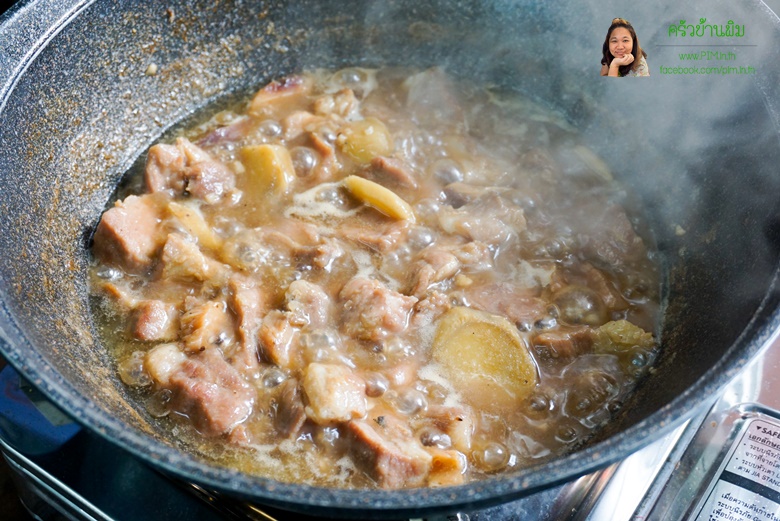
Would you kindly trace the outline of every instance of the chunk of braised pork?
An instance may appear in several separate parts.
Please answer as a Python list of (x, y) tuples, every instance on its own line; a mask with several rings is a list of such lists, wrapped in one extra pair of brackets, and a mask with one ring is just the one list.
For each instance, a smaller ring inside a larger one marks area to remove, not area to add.
[(186, 186), (184, 193), (210, 204), (214, 204), (218, 201), (235, 187), (235, 177), (231, 170), (225, 165), (215, 160), (199, 162), (185, 169), (184, 178)]
[(179, 327), (179, 312), (176, 304), (155, 300), (144, 300), (135, 307), (131, 319), (131, 332), (136, 339), (144, 341), (170, 341), (177, 339)]
[(459, 246), (452, 247), (451, 251), (462, 264), (473, 271), (483, 271), (493, 266), (493, 255), (488, 245), (482, 242), (475, 240)]
[(255, 116), (262, 115), (269, 115), (280, 106), (297, 98), (302, 98), (311, 92), (312, 86), (312, 79), (301, 76), (294, 75), (275, 80), (270, 82), (257, 92), (251, 101), (248, 109), (250, 114)]
[(181, 350), (177, 344), (171, 343), (156, 346), (147, 353), (144, 360), (144, 368), (156, 384), (165, 387), (170, 386), (170, 380), (172, 375), (181, 369), (181, 367), (188, 358), (186, 354)]
[(161, 279), (166, 280), (172, 280), (184, 282), (201, 282), (208, 281), (217, 283), (226, 276), (225, 266), (213, 259), (204, 255), (196, 244), (178, 233), (171, 233), (168, 237), (162, 252), (162, 268)]
[(482, 271), (492, 266), (492, 255), (487, 245), (477, 241), (473, 241), (463, 245), (437, 246), (431, 246), (421, 251), (415, 264), (412, 276), (413, 280), (411, 294), (421, 298), (429, 289), (433, 285), (451, 278), (457, 274), (462, 268), (468, 268), (474, 271)]
[(307, 133), (307, 142), (319, 156), (319, 160), (313, 171), (313, 179), (319, 182), (324, 182), (333, 179), (342, 167), (339, 157), (336, 153), (336, 150), (334, 137), (338, 134), (339, 126), (335, 121), (327, 120), (321, 125), (314, 128)]
[(243, 138), (250, 132), (254, 125), (254, 121), (250, 118), (246, 116), (240, 116), (226, 124), (216, 128), (197, 140), (196, 145), (200, 147), (211, 147), (225, 143), (240, 141)]
[(300, 430), (307, 418), (304, 404), (297, 380), (291, 378), (286, 380), (280, 385), (273, 405), (274, 425), (277, 431), (284, 437), (290, 437), (296, 435)]
[(188, 297), (185, 301), (185, 311), (181, 318), (181, 337), (186, 350), (192, 352), (203, 351), (211, 347), (226, 346), (232, 343), (234, 339), (234, 324), (228, 312), (226, 303), (221, 301), (202, 302), (192, 297)]
[(459, 207), (446, 206), (441, 209), (438, 215), (439, 224), (446, 233), (454, 233), (473, 240), (483, 242), (492, 246), (499, 246), (513, 239), (526, 229), (527, 225), (523, 209), (508, 202), (497, 194), (491, 192), (477, 200)]
[(546, 291), (551, 294), (553, 294), (572, 284), (571, 278), (571, 274), (568, 273), (560, 267), (555, 267), (550, 274), (550, 280), (546, 287)]
[(484, 285), (473, 285), (465, 291), (474, 308), (498, 315), (504, 315), (512, 322), (525, 330), (548, 314), (548, 305), (546, 301), (537, 297), (537, 293), (534, 289), (530, 289), (507, 282), (500, 282)]
[(301, 331), (291, 324), (289, 314), (279, 310), (271, 310), (263, 319), (259, 331), (259, 354), (262, 360), (276, 365), (283, 368), (291, 367), (295, 360), (295, 353)]
[(301, 110), (297, 110), (284, 117), (280, 123), (281, 123), (285, 139), (291, 141), (297, 138), (306, 132), (310, 132), (320, 125), (325, 121), (324, 117), (316, 115), (308, 111)]
[(411, 311), (418, 299), (414, 297), (407, 296), (392, 290), (379, 281), (360, 277), (356, 277), (348, 282), (341, 291), (339, 296), (342, 302), (344, 331), (349, 335), (359, 339), (374, 341), (381, 341), (391, 334), (400, 332), (406, 329)]
[(324, 328), (329, 323), (331, 314), (331, 303), (330, 298), (320, 286), (304, 280), (298, 280), (291, 283), (286, 293), (286, 308), (291, 313), (290, 320), (293, 325), (300, 327)]
[(463, 182), (454, 182), (444, 186), (444, 194), (449, 205), (456, 209), (468, 204), (477, 202), (481, 199), (492, 194), (500, 194), (509, 193), (510, 189), (503, 187), (482, 186)]
[(416, 189), (418, 186), (418, 182), (409, 165), (401, 159), (392, 157), (378, 156), (371, 160), (368, 167), (361, 171), (361, 175), (366, 178), (393, 189)]
[(323, 182), (331, 179), (341, 168), (336, 152), (333, 139), (336, 135), (341, 123), (322, 115), (316, 115), (308, 111), (297, 110), (282, 118), (281, 122), (285, 139), (289, 142), (297, 139), (301, 136), (305, 136), (304, 145), (310, 147), (308, 151), (312, 154), (313, 161), (308, 170), (298, 172), (298, 174), (307, 177), (310, 181)]
[(207, 203), (214, 204), (235, 187), (235, 176), (227, 166), (196, 145), (184, 138), (178, 138), (175, 145), (159, 144), (150, 148), (147, 158), (145, 174), (146, 185), (149, 192), (167, 192), (173, 195), (190, 195)]
[(186, 166), (186, 158), (181, 148), (176, 145), (160, 143), (151, 147), (147, 155), (145, 170), (145, 182), (147, 190), (153, 193), (157, 192), (168, 191), (172, 193), (183, 193), (185, 187), (183, 178), (180, 174)]
[(295, 258), (299, 262), (321, 270), (330, 271), (333, 267), (336, 261), (345, 255), (344, 249), (337, 240), (330, 238), (324, 238), (320, 244), (314, 246), (302, 248), (296, 252)]
[(94, 234), (94, 246), (93, 251), (97, 259), (103, 263), (121, 268), (132, 273), (138, 273), (148, 270), (165, 242), (165, 233), (161, 226), (163, 209), (161, 198), (150, 195), (136, 196), (132, 195), (117, 203), (103, 214)]
[(356, 225), (345, 222), (334, 231), (337, 238), (360, 245), (366, 246), (373, 250), (383, 254), (396, 250), (407, 238), (412, 225), (408, 220), (393, 221), (387, 222), (386, 218), (379, 221), (368, 224), (362, 224)]
[(233, 276), (228, 283), (229, 308), (235, 316), (237, 324), (236, 333), (238, 345), (231, 354), (234, 364), (245, 369), (252, 370), (258, 368), (258, 334), (267, 305), (265, 295), (252, 279), (239, 276)]
[(622, 310), (627, 309), (629, 305), (612, 280), (610, 280), (604, 272), (586, 263), (584, 267), (588, 286), (598, 294), (606, 306), (612, 310)]
[(217, 349), (209, 349), (188, 358), (175, 344), (162, 344), (148, 352), (143, 365), (157, 386), (170, 390), (172, 394), (171, 405), (172, 409), (188, 417), (198, 431), (207, 436), (217, 436), (229, 433), (251, 414), (256, 392), (245, 382), (236, 369), (227, 363)]
[(408, 427), (399, 419), (389, 414), (373, 416), (371, 419), (350, 421), (347, 425), (348, 438), (351, 456), (357, 466), (383, 488), (395, 488), (421, 486), (431, 471), (432, 455), (424, 449)]
[(423, 296), (428, 290), (430, 286), (437, 283), (453, 277), (460, 270), (461, 264), (455, 255), (443, 248), (437, 247), (428, 247), (420, 253), (418, 262), (415, 265), (414, 278), (415, 280), (412, 287), (411, 293), (419, 298)]
[(466, 407), (458, 406), (437, 405), (429, 408), (425, 416), (421, 421), (423, 425), (429, 425), (448, 436), (451, 444), (451, 447), (463, 453), (469, 452), (472, 446), (472, 440), (475, 429), (475, 423), (472, 410)]
[(556, 359), (565, 359), (572, 358), (591, 351), (594, 341), (594, 334), (593, 329), (584, 326), (582, 327), (550, 330), (541, 332), (535, 336), (532, 343), (536, 352), (542, 357)]
[(302, 382), (302, 386), (307, 405), (305, 409), (308, 417), (317, 424), (324, 425), (365, 417), (367, 406), (365, 394), (365, 382), (353, 373), (348, 367), (332, 364), (312, 363), (304, 371)]
[(241, 231), (225, 242), (222, 256), (225, 262), (238, 269), (246, 271), (253, 271), (272, 263), (288, 262), (311, 265), (318, 269), (330, 270), (337, 259), (344, 255), (344, 249), (333, 238), (321, 237), (314, 226), (292, 220), (284, 220), (272, 226)]
[(308, 140), (311, 146), (320, 156), (323, 160), (323, 162), (328, 162), (334, 159), (336, 155), (336, 147), (322, 134), (327, 133), (327, 126), (326, 128), (322, 128), (317, 131), (308, 132)]
[(425, 416), (413, 418), (409, 424), (419, 441), (432, 456), (431, 468), (427, 481), (428, 485), (432, 486), (455, 485), (463, 482), (468, 459), (464, 456), (471, 451), (474, 426), (470, 411), (462, 408), (438, 405), (432, 407), (427, 411)]
[(429, 290), (425, 296), (414, 305), (414, 313), (411, 320), (412, 324), (415, 328), (422, 328), (431, 324), (452, 307), (450, 299), (446, 294), (435, 290)]
[(284, 368), (297, 367), (300, 361), (298, 357), (298, 348), (301, 328), (319, 328), (327, 325), (332, 314), (332, 304), (330, 298), (319, 285), (302, 280), (292, 282), (285, 295), (285, 303), (286, 311), (280, 310), (272, 310), (264, 316), (260, 325), (258, 334), (259, 342), (258, 350), (261, 359)]
[(614, 268), (623, 266), (627, 263), (639, 261), (646, 256), (647, 250), (643, 241), (636, 233), (631, 222), (623, 208), (616, 204), (606, 204), (602, 201), (594, 201), (580, 207), (580, 215), (576, 222), (584, 251), (597, 265), (601, 264)]

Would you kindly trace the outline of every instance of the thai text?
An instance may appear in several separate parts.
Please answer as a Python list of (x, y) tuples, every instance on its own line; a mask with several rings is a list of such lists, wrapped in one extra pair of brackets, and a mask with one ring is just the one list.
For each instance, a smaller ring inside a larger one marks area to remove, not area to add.
[(708, 24), (706, 18), (700, 18), (698, 24), (694, 25), (684, 20), (680, 20), (678, 24), (673, 24), (668, 27), (668, 37), (702, 37), (706, 36), (715, 37), (743, 37), (745, 34), (745, 25), (736, 24), (733, 20), (728, 20), (726, 24)]

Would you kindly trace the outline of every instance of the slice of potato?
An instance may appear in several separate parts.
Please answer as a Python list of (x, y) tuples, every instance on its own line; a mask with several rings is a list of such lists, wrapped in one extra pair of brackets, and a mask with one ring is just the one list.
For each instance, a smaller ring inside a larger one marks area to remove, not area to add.
[(368, 163), (377, 156), (389, 155), (394, 148), (392, 136), (382, 121), (372, 117), (367, 118), (349, 123), (342, 130), (339, 135), (338, 141), (343, 152), (362, 164)]
[(168, 205), (168, 210), (171, 215), (176, 218), (187, 231), (198, 240), (199, 244), (208, 249), (217, 250), (222, 246), (222, 240), (212, 229), (208, 224), (199, 209), (193, 206), (172, 201)]
[(443, 368), (450, 378), (459, 388), (463, 397), (477, 407), (488, 409), (511, 406), (527, 396), (538, 383), (537, 367), (516, 327), (505, 317), (465, 307), (454, 307), (442, 316), (438, 324), (432, 347), (432, 356)]
[(353, 196), (384, 214), (395, 219), (415, 222), (415, 216), (412, 207), (404, 200), (392, 191), (377, 183), (355, 175), (350, 175), (343, 180), (343, 184)]
[(245, 190), (257, 198), (261, 197), (271, 192), (278, 194), (285, 193), (295, 178), (295, 171), (289, 151), (283, 146), (277, 145), (262, 144), (243, 147), (240, 152), (241, 161), (246, 170), (247, 178), (247, 186)]

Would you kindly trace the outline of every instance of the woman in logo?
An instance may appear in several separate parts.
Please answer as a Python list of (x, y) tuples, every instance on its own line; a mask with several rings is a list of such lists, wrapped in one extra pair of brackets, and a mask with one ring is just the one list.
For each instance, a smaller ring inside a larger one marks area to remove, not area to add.
[(601, 76), (623, 77), (628, 76), (649, 76), (649, 69), (645, 59), (647, 55), (641, 48), (635, 31), (630, 22), (622, 18), (613, 19), (602, 48)]

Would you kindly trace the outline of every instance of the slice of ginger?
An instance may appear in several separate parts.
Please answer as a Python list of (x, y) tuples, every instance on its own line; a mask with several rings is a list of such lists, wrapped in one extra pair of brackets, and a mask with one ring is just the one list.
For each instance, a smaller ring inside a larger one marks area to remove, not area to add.
[(380, 212), (392, 218), (399, 220), (408, 220), (415, 223), (415, 215), (411, 206), (403, 199), (392, 191), (377, 183), (355, 175), (350, 175), (343, 180), (343, 184), (354, 197), (364, 203), (374, 208)]
[(505, 317), (465, 307), (454, 307), (442, 316), (438, 323), (432, 347), (432, 355), (466, 400), (476, 406), (487, 410), (515, 405), (529, 394), (538, 383), (538, 373), (533, 358), (515, 326)]

